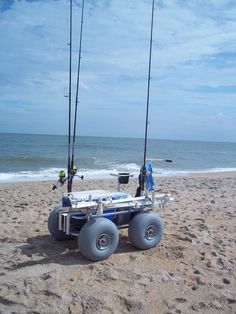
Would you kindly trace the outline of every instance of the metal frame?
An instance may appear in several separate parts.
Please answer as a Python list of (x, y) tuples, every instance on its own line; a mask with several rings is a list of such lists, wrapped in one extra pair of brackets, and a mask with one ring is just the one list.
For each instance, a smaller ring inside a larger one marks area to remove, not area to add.
[[(59, 210), (59, 230), (64, 232), (68, 235), (78, 236), (79, 232), (71, 232), (71, 218), (78, 220), (83, 220), (87, 221), (93, 217), (104, 217), (122, 215), (137, 212), (148, 211), (153, 210), (157, 204), (160, 208), (164, 208), (165, 203), (173, 199), (169, 194), (155, 194), (155, 190), (151, 194), (146, 194), (140, 197), (129, 197), (121, 199), (112, 200), (108, 194), (107, 198), (105, 200), (100, 198), (96, 201), (92, 201), (90, 193), (88, 196), (89, 201), (77, 201), (72, 193), (67, 194), (71, 202), (71, 207), (61, 207)], [(130, 225), (128, 224), (117, 225), (117, 229), (126, 228)], [(92, 193), (92, 191), (87, 191)]]

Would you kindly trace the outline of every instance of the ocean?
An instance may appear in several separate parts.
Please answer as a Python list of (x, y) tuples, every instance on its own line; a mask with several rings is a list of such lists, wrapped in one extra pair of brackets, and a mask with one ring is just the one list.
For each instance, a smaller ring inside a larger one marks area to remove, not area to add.
[[(66, 170), (67, 164), (67, 137), (58, 135), (46, 135), (14, 134), (0, 133), (0, 182), (34, 181), (35, 180), (57, 180), (59, 170)], [(165, 140), (148, 139), (147, 159), (152, 161), (155, 176), (173, 176), (194, 173), (236, 171), (236, 143), (212, 142)], [(84, 175), (84, 179), (106, 178), (110, 178), (110, 173), (127, 172), (138, 175), (143, 159), (143, 155), (144, 139), (139, 139), (83, 136), (76, 139), (75, 154), (75, 160), (78, 167), (78, 174)], [(171, 159), (173, 163), (162, 162), (157, 159)]]

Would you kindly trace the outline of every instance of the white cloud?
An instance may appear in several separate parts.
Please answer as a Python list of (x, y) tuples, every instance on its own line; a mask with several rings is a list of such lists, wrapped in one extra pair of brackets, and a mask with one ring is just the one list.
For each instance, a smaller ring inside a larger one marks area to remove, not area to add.
[[(204, 130), (200, 138), (216, 139), (215, 129), (208, 126), (207, 118), (221, 113), (221, 139), (231, 140), (236, 129), (231, 122), (236, 119), (235, 106), (235, 93), (207, 93), (207, 87), (216, 88), (224, 86), (236, 86), (235, 72), (236, 68), (236, 19), (236, 3), (232, 1), (196, 1), (156, 1), (151, 97), (151, 112), (156, 113), (150, 118), (158, 123), (152, 122), (150, 129), (150, 136), (167, 134), (169, 138), (198, 138), (198, 124)], [(84, 37), (81, 69), (80, 116), (79, 131), (84, 134), (142, 136), (142, 131), (135, 126), (142, 124), (145, 109), (151, 5), (151, 1), (87, 1), (84, 25)], [(19, 131), (32, 132), (62, 133), (63, 126), (58, 127), (58, 121), (66, 126), (66, 101), (64, 95), (68, 85), (68, 2), (64, 0), (32, 1), (14, 1), (11, 9), (0, 13), (1, 50), (0, 109), (5, 114), (0, 117), (1, 131), (12, 131), (12, 114), (20, 115), (26, 124), (19, 125)], [(74, 26), (77, 32), (73, 38), (73, 88), (76, 80), (80, 19), (80, 6), (75, 6)], [(179, 121), (186, 121), (185, 127), (182, 131)], [(37, 120), (34, 116), (39, 117), (44, 121), (43, 127)], [(120, 118), (125, 128), (120, 129)], [(14, 127), (17, 132), (17, 118)], [(171, 129), (167, 122), (171, 119)]]

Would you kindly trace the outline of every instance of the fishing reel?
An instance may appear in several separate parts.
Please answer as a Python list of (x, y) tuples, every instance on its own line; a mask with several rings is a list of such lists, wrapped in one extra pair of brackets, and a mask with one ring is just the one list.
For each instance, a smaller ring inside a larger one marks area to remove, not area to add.
[(66, 176), (65, 171), (61, 170), (59, 173), (59, 177), (58, 184), (59, 182), (61, 186), (64, 185), (65, 181), (66, 183)]
[(84, 176), (83, 175), (79, 176), (81, 175), (77, 175), (78, 167), (75, 165), (74, 164), (70, 171), (70, 173), (68, 177), (73, 180), (73, 179), (75, 176), (81, 179), (82, 181), (84, 178)]
[(57, 188), (59, 183), (62, 187), (67, 180), (66, 174), (64, 170), (61, 170), (58, 175), (59, 178), (56, 185), (55, 183), (52, 188), (52, 190), (58, 189)]
[(66, 175), (64, 170), (61, 170), (59, 173), (59, 180), (61, 180), (65, 179)]
[(66, 178), (66, 174), (64, 170), (61, 170), (58, 175), (59, 178), (56, 185), (55, 183), (52, 188), (52, 190), (54, 190), (58, 188), (58, 184), (60, 184), (60, 186), (62, 186), (64, 185), (66, 181), (72, 182), (75, 176), (81, 179), (82, 181), (84, 178), (84, 177), (82, 174), (81, 176), (77, 175), (78, 166), (74, 165), (73, 166), (70, 170), (67, 177)]

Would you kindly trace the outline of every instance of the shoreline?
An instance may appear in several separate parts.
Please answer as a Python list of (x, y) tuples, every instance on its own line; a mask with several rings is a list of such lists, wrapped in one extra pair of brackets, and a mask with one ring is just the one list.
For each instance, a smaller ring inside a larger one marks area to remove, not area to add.
[[(161, 176), (155, 175), (154, 177), (155, 181), (162, 180), (166, 178), (172, 178), (201, 177), (207, 177), (211, 178), (218, 177), (235, 177), (236, 175), (236, 170), (234, 171), (221, 171), (211, 172), (213, 171), (207, 172), (198, 172), (182, 174), (170, 175), (159, 175)], [(30, 179), (23, 181), (25, 180), (11, 181), (0, 181), (0, 185), (11, 184), (40, 183), (51, 183), (53, 184), (58, 181), (56, 176), (55, 180), (51, 179), (39, 180), (41, 179), (30, 180)], [(111, 176), (106, 176), (108, 177), (100, 177), (102, 178), (94, 177), (85, 177), (84, 180), (76, 179), (73, 181), (76, 183), (81, 182), (102, 181), (116, 181), (118, 180)], [(138, 175), (131, 178), (130, 179), (131, 181), (138, 180)]]
[[(43, 313), (47, 314), (68, 313), (74, 314), (85, 313), (117, 314), (121, 313), (150, 314), (160, 313), (217, 314), (225, 314), (234, 313), (236, 308), (236, 257), (235, 244), (236, 234), (235, 223), (236, 215), (235, 200), (236, 172), (231, 172), (224, 174), (220, 173), (216, 174), (175, 177), (164, 177), (156, 178), (156, 189), (169, 193), (174, 197), (174, 201), (166, 203), (165, 210), (155, 208), (164, 224), (164, 234), (159, 246), (146, 251), (136, 250), (129, 241), (127, 230), (121, 230), (119, 244), (115, 253), (107, 260), (92, 263), (81, 256), (76, 240), (57, 242), (48, 233), (47, 222), (50, 211), (59, 204), (63, 189), (52, 191), (54, 181), (0, 184), (0, 255), (0, 303), (1, 311), (5, 313)], [(96, 189), (113, 190), (117, 187), (117, 179), (103, 180), (76, 181), (73, 189), (84, 190)], [(136, 190), (138, 182), (136, 178), (132, 178), (124, 190), (132, 195)]]

